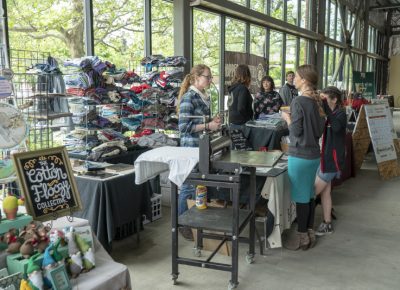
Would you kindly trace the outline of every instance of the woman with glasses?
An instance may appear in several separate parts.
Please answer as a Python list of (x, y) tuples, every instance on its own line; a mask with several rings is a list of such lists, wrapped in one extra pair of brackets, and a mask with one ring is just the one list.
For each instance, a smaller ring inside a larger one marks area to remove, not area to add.
[[(212, 80), (212, 76), (210, 68), (202, 63), (193, 67), (190, 73), (184, 79), (179, 92), (177, 112), (179, 116), (180, 146), (185, 147), (198, 147), (200, 134), (204, 131), (217, 131), (222, 126), (219, 117), (207, 120), (204, 124), (203, 116), (211, 117), (210, 104), (210, 97), (206, 92), (206, 88), (208, 88)], [(183, 183), (179, 196), (178, 203), (178, 216), (188, 210), (187, 199), (195, 199), (195, 186)], [(193, 240), (193, 236), (190, 228), (180, 228), (180, 232), (186, 240)], [(198, 116), (201, 118), (193, 118), (193, 116)]]
[(242, 64), (236, 67), (233, 79), (232, 80), (232, 85), (228, 89), (229, 94), (228, 103), (228, 107), (229, 119), (232, 141), (234, 149), (239, 150), (248, 150), (250, 147), (243, 135), (243, 127), (246, 122), (253, 119), (253, 107), (252, 109), (253, 100), (249, 88), (251, 81), (251, 75), (248, 65)]

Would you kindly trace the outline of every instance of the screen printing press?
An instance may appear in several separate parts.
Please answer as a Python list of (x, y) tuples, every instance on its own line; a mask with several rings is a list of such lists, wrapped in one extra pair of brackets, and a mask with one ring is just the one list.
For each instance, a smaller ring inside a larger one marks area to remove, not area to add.
[[(171, 182), (172, 270), (172, 278), (175, 285), (179, 276), (178, 265), (182, 264), (231, 272), (231, 278), (228, 285), (228, 289), (235, 289), (238, 284), (238, 258), (239, 242), (244, 242), (250, 244), (246, 257), (246, 261), (251, 264), (254, 260), (255, 250), (255, 213), (256, 191), (256, 167), (273, 167), (281, 156), (282, 152), (231, 151), (231, 138), (222, 131), (216, 134), (204, 133), (200, 136), (199, 148), (172, 147), (162, 147), (148, 151), (140, 156), (135, 163), (136, 183), (140, 183), (166, 170), (170, 171), (169, 178)], [(194, 206), (178, 217), (178, 187), (184, 182), (188, 184), (229, 189), (233, 208), (216, 208), (198, 209)], [(204, 238), (219, 240), (222, 241), (206, 260), (180, 257), (178, 253), (178, 228), (184, 226), (197, 229), (196, 243), (198, 252), (202, 247)], [(240, 180), (243, 173), (250, 173), (250, 191), (249, 204), (246, 209), (240, 209), (239, 203), (240, 191)], [(215, 263), (212, 259), (226, 240), (232, 242), (231, 264)], [(239, 236), (247, 225), (249, 225), (249, 234), (245, 237)], [(216, 231), (224, 234), (209, 233), (203, 231)]]

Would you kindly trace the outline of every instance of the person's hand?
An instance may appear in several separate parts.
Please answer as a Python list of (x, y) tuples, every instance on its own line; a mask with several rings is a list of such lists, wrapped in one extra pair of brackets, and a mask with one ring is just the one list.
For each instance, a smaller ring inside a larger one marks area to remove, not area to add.
[(222, 123), (222, 119), (219, 114), (218, 114), (214, 116), (213, 121), (217, 122), (218, 123)]
[(290, 124), (291, 120), (291, 118), (290, 113), (288, 113), (284, 111), (282, 111), (281, 115), (284, 120), (289, 124)]
[(221, 128), (221, 124), (220, 122), (216, 122), (214, 119), (213, 121), (209, 122), (206, 127), (211, 131), (216, 131), (220, 129)]

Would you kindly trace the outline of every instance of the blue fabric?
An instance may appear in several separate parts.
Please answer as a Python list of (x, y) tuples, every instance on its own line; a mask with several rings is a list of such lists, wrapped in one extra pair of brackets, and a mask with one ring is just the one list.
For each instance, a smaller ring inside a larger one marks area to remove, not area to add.
[(292, 200), (298, 203), (309, 203), (310, 199), (314, 198), (315, 194), (314, 186), (317, 169), (320, 163), (320, 159), (306, 159), (290, 156), (289, 155), (288, 162), (288, 172), (291, 188), (291, 196)]
[(323, 173), (321, 170), (320, 166), (319, 165), (317, 172), (318, 177), (322, 179), (323, 181), (327, 183), (331, 182), (334, 178), (340, 179), (341, 173), (340, 171), (336, 172), (327, 172)]
[(187, 184), (183, 184), (180, 191), (178, 199), (178, 215), (180, 215), (184, 213), (184, 212), (188, 210), (187, 201), (187, 199), (195, 199), (195, 187), (192, 185)]

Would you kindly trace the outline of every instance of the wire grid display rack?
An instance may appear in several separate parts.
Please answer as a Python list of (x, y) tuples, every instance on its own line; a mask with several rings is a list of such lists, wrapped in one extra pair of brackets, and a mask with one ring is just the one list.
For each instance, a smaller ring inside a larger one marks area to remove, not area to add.
[(20, 50), (10, 50), (10, 64), (11, 68), (14, 72), (13, 84), (14, 88), (14, 96), (16, 100), (18, 108), (24, 113), (30, 126), (28, 142), (30, 150), (34, 150), (53, 147), (57, 145), (54, 140), (54, 134), (62, 128), (71, 126), (70, 118), (72, 114), (69, 113), (67, 100), (63, 90), (63, 82), (61, 74), (52, 72), (48, 73), (37, 69), (37, 65), (46, 65), (51, 54), (47, 52)]

